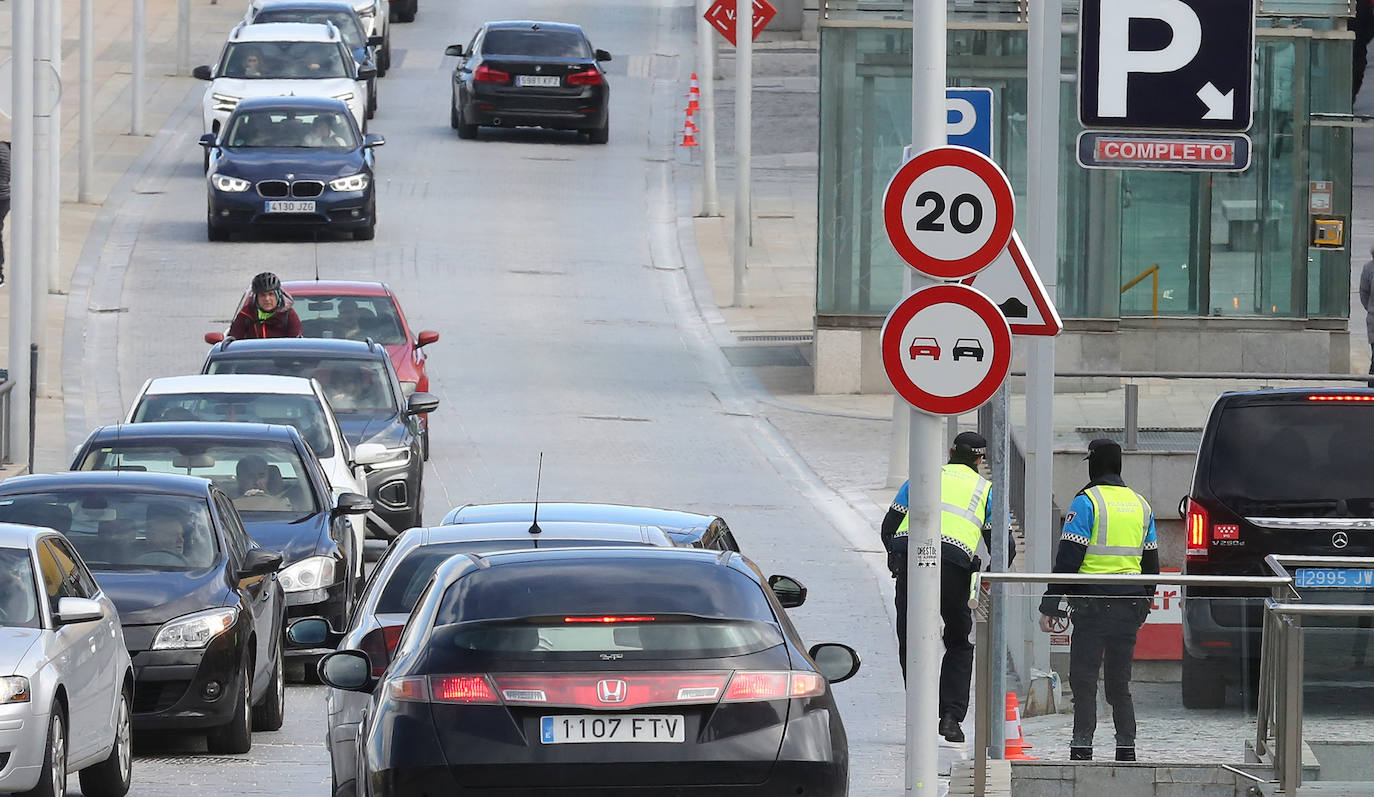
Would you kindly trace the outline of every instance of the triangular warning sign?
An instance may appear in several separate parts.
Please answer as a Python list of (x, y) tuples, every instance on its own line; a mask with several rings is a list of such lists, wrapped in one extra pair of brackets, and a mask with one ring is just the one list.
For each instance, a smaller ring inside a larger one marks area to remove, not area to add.
[(1054, 336), (1062, 332), (1062, 322), (1017, 233), (1013, 231), (1007, 246), (990, 266), (969, 278), (964, 279), (962, 283), (982, 291), (1001, 309), (1014, 335), (1043, 336)]

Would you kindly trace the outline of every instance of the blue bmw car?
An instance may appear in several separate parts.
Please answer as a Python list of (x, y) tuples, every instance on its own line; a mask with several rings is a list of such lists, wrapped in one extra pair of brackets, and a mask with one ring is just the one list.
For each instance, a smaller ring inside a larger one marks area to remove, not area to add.
[(218, 133), (202, 136), (200, 143), (210, 151), (207, 178), (207, 237), (213, 241), (227, 240), (232, 233), (270, 227), (315, 227), (350, 232), (356, 240), (371, 240), (375, 237), (376, 209), (373, 179), (374, 148), (385, 143), (379, 134), (363, 134), (346, 105), (338, 99), (290, 96), (244, 99)]

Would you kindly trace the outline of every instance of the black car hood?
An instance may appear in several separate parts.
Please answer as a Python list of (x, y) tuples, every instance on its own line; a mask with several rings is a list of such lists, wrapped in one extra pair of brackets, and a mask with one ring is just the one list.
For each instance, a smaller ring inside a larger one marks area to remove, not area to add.
[(326, 509), (304, 516), (287, 513), (244, 511), (241, 516), (248, 534), (264, 549), (283, 554), (283, 567), (310, 556), (328, 553), (322, 549), (331, 546), (332, 542), (328, 535), (330, 512)]
[(224, 579), (222, 561), (210, 568), (188, 571), (168, 571), (144, 569), (118, 570), (94, 570), (93, 574), (102, 589), (116, 605), (122, 625), (148, 625), (161, 624), (176, 617), (202, 610), (224, 606), (229, 603), (230, 590)]
[(226, 148), (217, 162), (215, 171), (222, 174), (250, 179), (282, 178), (288, 173), (294, 174), (296, 179), (329, 179), (356, 174), (364, 169), (363, 150), (342, 150), (322, 148)]
[(406, 444), (407, 427), (398, 415), (382, 416), (355, 414), (342, 414), (337, 416), (342, 432), (350, 444), (354, 446), (367, 442), (377, 443), (390, 447), (398, 447)]

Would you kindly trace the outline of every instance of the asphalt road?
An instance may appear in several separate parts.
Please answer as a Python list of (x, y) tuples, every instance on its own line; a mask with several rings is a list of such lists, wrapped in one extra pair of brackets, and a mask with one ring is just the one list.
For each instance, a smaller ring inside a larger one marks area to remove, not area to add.
[[(92, 424), (114, 422), (146, 377), (198, 372), (204, 356), (203, 332), (223, 328), (253, 273), (270, 269), (285, 278), (383, 279), (396, 288), (414, 328), (439, 330), (443, 338), (430, 348), (431, 389), (444, 403), (431, 418), (432, 450), (424, 491), (425, 514), (432, 522), (457, 503), (532, 499), (539, 456), (543, 454), (543, 499), (629, 502), (717, 512), (728, 519), (744, 549), (766, 572), (791, 574), (810, 586), (810, 602), (792, 614), (809, 641), (847, 641), (863, 651), (892, 649), (879, 584), (886, 579), (854, 550), (866, 546), (828, 493), (755, 411), (753, 384), (740, 380), (714, 344), (693, 300), (679, 243), (672, 135), (692, 53), (692, 5), (678, 0), (467, 0), (457, 3), (423, 0), (417, 23), (393, 28), (394, 68), (380, 83), (380, 109), (370, 128), (388, 139), (378, 156), (379, 228), (373, 243), (279, 236), (214, 244), (205, 241), (197, 85), (105, 210), (83, 264), (92, 271), (90, 305), (108, 311), (82, 315), (81, 346), (68, 350), (68, 388), (82, 392), (68, 403), (67, 441), (76, 443)], [(610, 145), (587, 145), (565, 133), (484, 130), (479, 141), (459, 141), (447, 123), (451, 60), (441, 54), (448, 43), (467, 42), (482, 19), (546, 18), (583, 23), (596, 47), (609, 49), (612, 101)], [(148, 796), (275, 794), (324, 795), (328, 788), (321, 687), (291, 686), (283, 731), (257, 735), (252, 753), (241, 757), (206, 756), (200, 739), (177, 736), (138, 738), (134, 794)], [(851, 737), (853, 795), (893, 794), (901, 788), (901, 689), (894, 667), (872, 667), (836, 689)]]

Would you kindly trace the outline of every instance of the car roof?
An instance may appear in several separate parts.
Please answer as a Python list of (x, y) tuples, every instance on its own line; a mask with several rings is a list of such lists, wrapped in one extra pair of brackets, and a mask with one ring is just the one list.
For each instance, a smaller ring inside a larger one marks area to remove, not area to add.
[(1285, 398), (1300, 400), (1310, 395), (1319, 395), (1336, 396), (1347, 395), (1365, 397), (1374, 397), (1374, 389), (1366, 387), (1305, 387), (1271, 388), (1248, 391), (1228, 391), (1220, 396), (1219, 401), (1252, 397), (1264, 397)]
[(291, 42), (303, 41), (314, 42), (339, 42), (341, 34), (330, 25), (315, 23), (282, 22), (278, 23), (240, 24), (231, 37), (231, 42), (272, 42), (276, 41)]
[(44, 533), (45, 529), (24, 524), (5, 522), (0, 522), (0, 548), (20, 548), (27, 549), (31, 547), (37, 535)]
[(204, 497), (210, 488), (210, 482), (200, 477), (175, 474), (166, 474), (137, 471), (71, 471), (59, 473), (28, 475), (7, 479), (0, 486), (0, 495), (11, 495), (44, 492), (54, 492), (72, 488), (109, 488), (124, 491), (174, 494), (195, 497)]
[(437, 526), (424, 529), (421, 546), (451, 542), (490, 540), (528, 541), (533, 540), (586, 540), (612, 542), (623, 542), (672, 547), (673, 541), (662, 529), (651, 525), (550, 521), (539, 521), (540, 534), (530, 533), (531, 524), (527, 521), (516, 521)]
[(389, 358), (385, 348), (379, 345), (370, 346), (367, 342), (346, 339), (306, 338), (274, 338), (226, 341), (214, 345), (210, 353), (211, 357), (249, 356), (258, 355), (301, 355), (364, 359), (373, 358)]
[(146, 395), (159, 395), (191, 393), (227, 393), (313, 395), (314, 389), (309, 379), (291, 376), (247, 374), (201, 374), (153, 378), (147, 386)]
[(391, 293), (388, 285), (382, 282), (362, 281), (342, 281), (300, 280), (283, 282), (282, 289), (293, 296), (338, 295), (363, 296), (385, 296)]
[[(258, 9), (259, 13), (270, 10), (316, 9), (323, 10), (345, 9), (349, 11), (354, 11), (354, 3), (343, 0), (271, 0), (260, 5)], [(253, 23), (257, 24), (274, 24), (272, 23)]]
[(347, 105), (342, 100), (326, 97), (293, 95), (291, 96), (269, 96), (244, 98), (235, 106), (235, 112), (252, 110), (323, 111), (348, 112)]
[(584, 29), (578, 24), (530, 20), (501, 20), (485, 22), (485, 26), (488, 30), (503, 29), (527, 29), (536, 26), (542, 30), (558, 30), (582, 33)]
[(121, 440), (136, 440), (140, 441), (174, 439), (201, 438), (212, 440), (294, 441), (300, 437), (296, 429), (287, 425), (229, 422), (173, 421), (166, 422), (121, 424), (102, 426), (93, 431), (90, 438), (92, 442), (106, 443)]
[[(717, 520), (717, 516), (667, 509), (628, 505), (582, 502), (539, 502), (539, 513), (552, 521), (578, 521), (586, 523), (612, 523), (657, 526), (666, 530), (675, 530), (704, 527)], [(534, 503), (514, 503), (469, 504), (450, 511), (443, 519), (443, 524), (469, 524), (508, 520), (518, 520), (533, 517)]]

